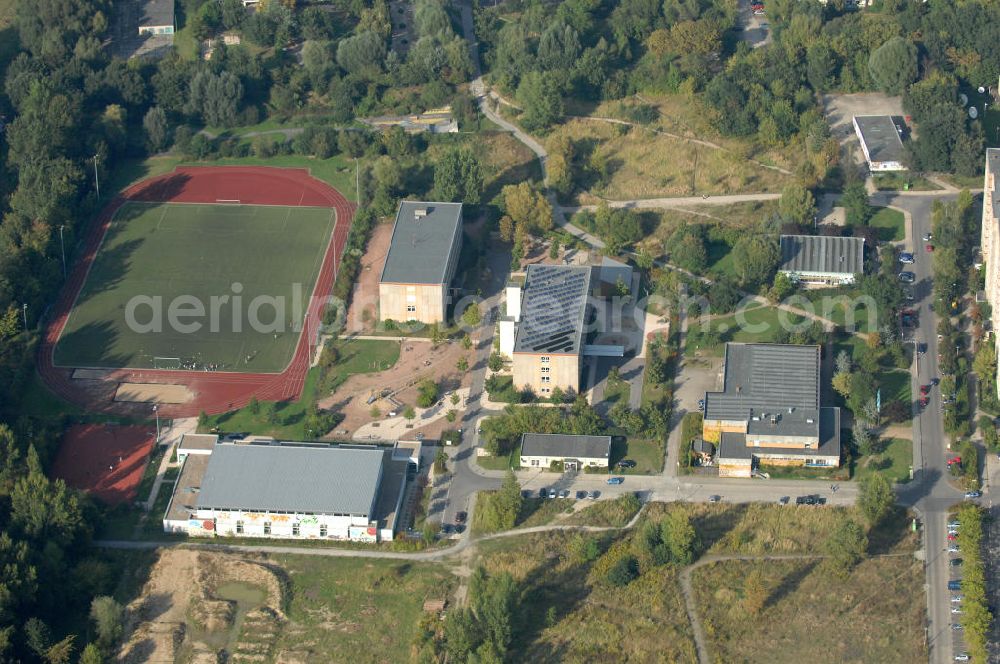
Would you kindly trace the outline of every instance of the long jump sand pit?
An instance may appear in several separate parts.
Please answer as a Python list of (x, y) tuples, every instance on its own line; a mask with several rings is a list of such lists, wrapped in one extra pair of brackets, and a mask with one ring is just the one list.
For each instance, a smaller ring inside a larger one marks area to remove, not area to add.
[(142, 403), (182, 404), (191, 400), (194, 395), (186, 385), (149, 383), (138, 383), (124, 382), (119, 384), (115, 394), (114, 401), (119, 402)]

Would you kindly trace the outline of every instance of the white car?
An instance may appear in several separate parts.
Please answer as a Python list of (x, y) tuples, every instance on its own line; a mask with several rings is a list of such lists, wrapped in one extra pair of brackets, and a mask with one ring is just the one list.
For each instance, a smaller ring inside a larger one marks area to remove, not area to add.
[(951, 609), (951, 613), (954, 614), (961, 614), (962, 612), (961, 608), (957, 607), (952, 607)]
[(951, 553), (958, 553), (959, 551), (959, 547), (955, 546), (953, 546), (948, 548), (948, 552)]
[(953, 603), (959, 603), (963, 601), (964, 596), (962, 595), (954, 595), (956, 596), (952, 596), (951, 601)]
[(962, 661), (962, 662), (970, 660), (969, 655), (965, 653), (960, 653), (956, 655), (955, 654), (954, 660), (957, 661)]

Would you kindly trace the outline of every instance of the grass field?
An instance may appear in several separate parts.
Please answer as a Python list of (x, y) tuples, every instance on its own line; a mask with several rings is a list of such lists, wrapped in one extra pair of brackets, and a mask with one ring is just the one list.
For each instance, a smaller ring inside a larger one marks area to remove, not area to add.
[(904, 190), (927, 191), (940, 190), (941, 187), (921, 176), (907, 173), (878, 173), (873, 175), (873, 180), (876, 188), (880, 191)]
[[(57, 365), (110, 368), (129, 367), (182, 368), (174, 362), (154, 358), (179, 358), (183, 363), (214, 364), (228, 371), (281, 372), (290, 360), (299, 337), (298, 327), (306, 310), (335, 221), (331, 209), (270, 206), (233, 206), (128, 202), (119, 209), (105, 237), (54, 353)], [(129, 322), (129, 303), (144, 302), (132, 310), (133, 320)]]
[[(615, 436), (613, 440), (610, 461), (612, 474), (655, 474), (662, 471), (664, 462), (664, 452), (662, 447), (657, 441), (639, 437), (621, 437)], [(624, 459), (634, 461), (636, 465), (632, 468), (623, 469), (615, 468), (615, 464)]]
[(909, 481), (909, 474), (912, 463), (913, 444), (911, 440), (896, 438), (891, 438), (882, 442), (884, 448), (881, 453), (869, 456), (863, 456), (855, 461), (853, 471), (853, 478), (858, 480), (867, 475), (877, 471), (882, 473), (891, 482), (903, 483)]
[(313, 663), (337, 661), (348, 661), (357, 663), (410, 662), (410, 648), (416, 635), (424, 600), (447, 598), (456, 579), (441, 565), (400, 561), (341, 559), (324, 557), (287, 555), (271, 558), (283, 569), (290, 597), (286, 612), (295, 629), (282, 630), (276, 649), (295, 651), (303, 656), (295, 661)]
[[(746, 308), (740, 316), (735, 314), (714, 319), (690, 327), (684, 354), (690, 355), (697, 351), (702, 354), (721, 357), (726, 342), (759, 343), (772, 342), (784, 323), (795, 326), (804, 321), (803, 317), (770, 306)], [(714, 337), (705, 335), (710, 331), (714, 333)]]
[[(711, 660), (723, 662), (914, 662), (927, 660), (924, 644), (924, 576), (921, 563), (909, 556), (871, 559), (862, 562), (845, 581), (835, 577), (817, 560), (774, 561), (728, 561), (706, 565), (693, 571), (692, 580), (696, 602), (706, 635)], [(766, 598), (763, 608), (756, 615), (746, 611), (742, 602), (746, 578), (753, 569), (760, 573)]]
[(883, 207), (878, 209), (869, 222), (869, 224), (872, 228), (876, 229), (880, 240), (897, 242), (905, 239), (905, 222), (904, 215), (899, 211)]

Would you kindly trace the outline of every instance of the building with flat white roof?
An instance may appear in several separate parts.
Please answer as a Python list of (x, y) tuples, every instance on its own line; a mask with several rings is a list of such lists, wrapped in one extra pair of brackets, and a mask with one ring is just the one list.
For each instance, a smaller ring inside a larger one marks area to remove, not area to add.
[(871, 172), (905, 171), (909, 169), (904, 165), (905, 151), (901, 138), (903, 130), (902, 119), (897, 119), (890, 116), (853, 116), (853, 125), (860, 142), (862, 150)]

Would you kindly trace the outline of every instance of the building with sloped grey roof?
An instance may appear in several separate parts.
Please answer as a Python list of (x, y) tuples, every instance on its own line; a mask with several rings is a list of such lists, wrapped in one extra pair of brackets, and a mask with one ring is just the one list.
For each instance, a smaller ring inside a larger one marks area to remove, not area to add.
[(175, 5), (174, 0), (141, 0), (141, 16), (139, 21), (138, 30), (138, 35), (173, 35), (175, 30)]
[(820, 285), (846, 285), (855, 283), (857, 274), (862, 274), (864, 269), (864, 239), (851, 237), (801, 235), (781, 235), (780, 240), (780, 260), (779, 271), (785, 274), (795, 282)]
[(553, 462), (562, 463), (565, 470), (576, 470), (586, 467), (608, 468), (612, 442), (610, 436), (528, 433), (524, 433), (521, 440), (520, 463), (521, 467), (538, 468), (549, 468)]
[(325, 444), (262, 442), (218, 442), (208, 455), (189, 455), (185, 460), (164, 519), (164, 531), (206, 536), (210, 535), (369, 541), (392, 539), (406, 481), (407, 462), (394, 459), (390, 449), (367, 446), (333, 446)]
[(884, 115), (880, 116), (854, 116), (852, 120), (855, 132), (859, 139), (862, 150), (871, 172), (905, 171), (909, 169), (904, 165), (905, 151), (902, 141), (904, 122), (902, 118)]
[(446, 321), (450, 285), (456, 271), (462, 244), (462, 203), (402, 201), (398, 208), (389, 249), (379, 280), (379, 321), (391, 320), (399, 322), (415, 321), (427, 324), (440, 323)]
[(840, 408), (822, 406), (820, 396), (820, 346), (728, 343), (725, 350), (723, 391), (706, 393), (702, 438), (718, 445), (718, 463), (721, 476), (749, 477), (755, 464), (800, 465), (837, 468), (840, 464)]

